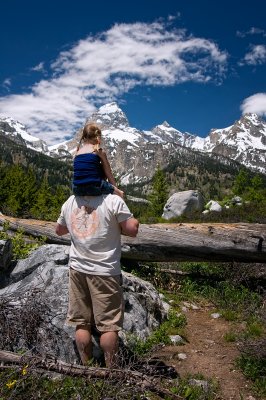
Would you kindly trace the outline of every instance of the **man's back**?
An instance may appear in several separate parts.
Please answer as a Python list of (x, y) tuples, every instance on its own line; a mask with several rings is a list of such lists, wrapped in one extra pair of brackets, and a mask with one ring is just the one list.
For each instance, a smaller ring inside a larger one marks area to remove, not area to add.
[(63, 205), (61, 214), (58, 221), (62, 225), (66, 225), (71, 236), (72, 243), (70, 253), (70, 266), (79, 271), (91, 274), (108, 275), (118, 275), (120, 272), (120, 267), (121, 245), (120, 240), (121, 228), (119, 224), (133, 217), (124, 201), (119, 197), (115, 195), (108, 195), (106, 196), (85, 196), (79, 197), (71, 196)]

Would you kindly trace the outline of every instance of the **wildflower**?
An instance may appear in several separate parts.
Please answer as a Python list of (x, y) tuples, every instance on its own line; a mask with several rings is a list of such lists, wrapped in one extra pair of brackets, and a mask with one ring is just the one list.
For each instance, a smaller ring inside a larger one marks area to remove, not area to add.
[(22, 375), (26, 375), (27, 373), (27, 371), (28, 365), (27, 365), (23, 367), (22, 372), (21, 370)]
[(14, 388), (12, 387), (16, 384), (17, 380), (12, 380), (14, 381), (10, 381), (6, 383), (6, 385), (9, 389)]

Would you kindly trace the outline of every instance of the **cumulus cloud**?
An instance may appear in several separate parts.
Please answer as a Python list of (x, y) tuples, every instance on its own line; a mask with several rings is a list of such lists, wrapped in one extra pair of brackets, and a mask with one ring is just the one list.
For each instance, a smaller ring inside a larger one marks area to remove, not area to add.
[(266, 93), (257, 93), (245, 99), (241, 105), (241, 110), (243, 114), (250, 113), (255, 113), (261, 116), (266, 116)]
[(118, 100), (123, 95), (135, 87), (142, 86), (172, 86), (186, 81), (205, 82), (221, 79), (225, 71), (227, 60), (227, 52), (220, 51), (216, 44), (210, 40), (190, 36), (183, 30), (171, 29), (166, 22), (159, 21), (152, 23), (116, 24), (107, 31), (95, 36), (90, 36), (78, 42), (68, 50), (60, 53), (54, 63), (50, 67), (52, 73), (49, 79), (42, 79), (23, 94), (13, 94), (0, 98), (0, 109), (1, 115), (9, 115), (17, 119), (26, 125), (30, 133), (45, 140), (50, 144), (58, 143), (73, 133), (97, 107), (111, 100)]
[(242, 66), (247, 64), (250, 65), (260, 65), (266, 63), (266, 46), (264, 45), (252, 45), (251, 48), (251, 50), (246, 54), (244, 58), (239, 64)]

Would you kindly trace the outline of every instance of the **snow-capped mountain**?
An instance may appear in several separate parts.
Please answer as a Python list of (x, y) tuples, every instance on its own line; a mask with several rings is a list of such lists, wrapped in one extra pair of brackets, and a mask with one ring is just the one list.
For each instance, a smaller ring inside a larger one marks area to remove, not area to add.
[(246, 114), (238, 121), (233, 125), (223, 129), (213, 129), (207, 137), (201, 142), (196, 142), (190, 147), (208, 153), (212, 153), (219, 154), (239, 162), (249, 168), (258, 170), (264, 173), (266, 172), (266, 123), (255, 114)]
[[(114, 102), (102, 106), (88, 118), (86, 122), (95, 122), (101, 126), (103, 135), (103, 145), (106, 149), (109, 156), (112, 167), (119, 175), (124, 184), (139, 182), (152, 177), (157, 166), (165, 167), (175, 158), (181, 154), (199, 152), (220, 158), (224, 163), (227, 159), (235, 160), (251, 169), (266, 173), (266, 123), (255, 114), (247, 114), (231, 126), (223, 129), (213, 129), (205, 139), (188, 133), (183, 133), (165, 122), (148, 131), (141, 131), (131, 126), (124, 112)], [(16, 121), (7, 118), (0, 120), (0, 132), (23, 142), (26, 146), (51, 156), (60, 158), (64, 160), (71, 159), (81, 137), (82, 127), (76, 132), (72, 139), (49, 147), (42, 141), (28, 134), (24, 126)]]
[(33, 136), (28, 133), (25, 126), (19, 122), (9, 117), (0, 119), (0, 132), (6, 136), (8, 136), (15, 141), (26, 146), (27, 147), (39, 152), (47, 154), (49, 153), (48, 147), (46, 143), (42, 140)]
[[(255, 114), (247, 114), (237, 121), (232, 126), (221, 129), (213, 129), (207, 137), (203, 138), (187, 133), (183, 133), (171, 126), (166, 122), (153, 128), (151, 131), (140, 131), (130, 126), (126, 116), (116, 103), (111, 103), (100, 107), (98, 111), (94, 113), (88, 118), (87, 122), (95, 122), (102, 126), (104, 141), (108, 151), (113, 158), (117, 151), (117, 146), (121, 147), (121, 142), (126, 142), (127, 146), (122, 146), (129, 150), (136, 149), (140, 149), (144, 146), (155, 144), (159, 144), (166, 148), (171, 148), (171, 153), (175, 151), (175, 146), (183, 146), (190, 149), (200, 151), (209, 155), (216, 154), (237, 161), (242, 164), (251, 169), (266, 173), (266, 123)], [(64, 143), (65, 149), (72, 151), (78, 143), (81, 132), (80, 130), (71, 141)]]

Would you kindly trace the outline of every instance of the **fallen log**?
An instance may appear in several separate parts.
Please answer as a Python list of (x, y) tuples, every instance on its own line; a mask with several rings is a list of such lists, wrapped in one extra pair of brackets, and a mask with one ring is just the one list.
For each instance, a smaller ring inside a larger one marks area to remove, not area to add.
[[(131, 259), (141, 261), (192, 261), (229, 262), (233, 261), (247, 263), (266, 263), (266, 224), (232, 223), (234, 224), (212, 223), (208, 223), (196, 224), (188, 223), (168, 224), (140, 225), (139, 232), (136, 238), (131, 238), (126, 236), (122, 236), (122, 258)], [(70, 235), (60, 237), (55, 234), (55, 227), (56, 223), (47, 221), (14, 218), (0, 215), (0, 224), (9, 223), (9, 229), (15, 231), (21, 227), (26, 234), (36, 237), (46, 236), (46, 242), (50, 243), (70, 245)]]
[[(144, 392), (148, 390), (159, 395), (162, 398), (166, 398), (165, 397), (178, 400), (182, 400), (184, 398), (174, 394), (161, 386), (160, 380), (153, 377), (150, 377), (138, 371), (132, 371), (128, 369), (124, 370), (112, 368), (106, 368), (83, 366), (66, 363), (60, 360), (51, 358), (46, 358), (28, 355), (21, 355), (8, 351), (0, 350), (0, 362), (5, 363), (11, 363), (10, 368), (14, 368), (14, 365), (27, 365), (27, 369), (36, 370), (40, 369), (58, 373), (65, 375), (86, 377), (88, 378), (95, 379), (114, 380), (118, 382), (126, 382), (141, 388)], [(0, 368), (2, 367), (6, 368), (6, 365), (1, 365)]]

